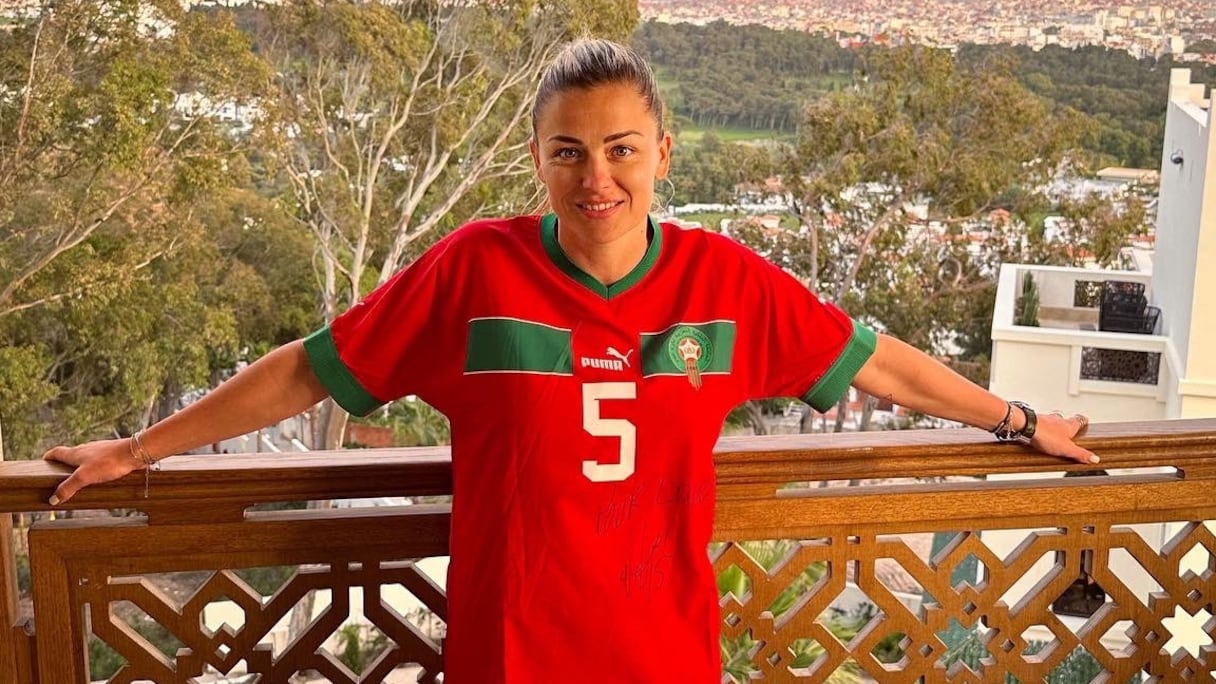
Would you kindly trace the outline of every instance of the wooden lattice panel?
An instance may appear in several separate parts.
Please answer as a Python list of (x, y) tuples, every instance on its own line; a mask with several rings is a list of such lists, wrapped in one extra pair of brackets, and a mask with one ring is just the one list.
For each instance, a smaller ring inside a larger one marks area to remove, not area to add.
[[(429, 638), (381, 599), (381, 586), (399, 584), (408, 589), (441, 618), (447, 615), (442, 590), (411, 562), (303, 568), (266, 601), (230, 571), (217, 572), (185, 602), (177, 602), (143, 578), (84, 577), (79, 597), (88, 607), (92, 632), (129, 663), (108, 680), (115, 683), (146, 679), (158, 682), (181, 681), (204, 674), (207, 665), (220, 673), (229, 673), (243, 660), (245, 673), (262, 675), (267, 682), (286, 681), (302, 669), (314, 670), (335, 683), (381, 682), (397, 666), (416, 663), (433, 676), (442, 670), (439, 644)], [(324, 646), (351, 614), (350, 590), (356, 587), (363, 591), (364, 617), (389, 640), (388, 646), (364, 672), (352, 672)], [(327, 591), (333, 600), (282, 653), (274, 654), (268, 643), (273, 630), (310, 591)], [(174, 662), (160, 655), (119, 616), (115, 607), (125, 601), (137, 607), (183, 644)], [(243, 611), (244, 621), (237, 629), (226, 625), (215, 631), (205, 628), (203, 610), (211, 602), (231, 599)]]
[[(63, 643), (81, 644), (69, 659), (50, 651), (38, 654), (41, 682), (87, 682), (83, 644), (93, 634), (124, 659), (126, 664), (107, 681), (120, 684), (138, 681), (191, 684), (209, 668), (226, 675), (243, 660), (245, 672), (260, 675), (259, 682), (286, 682), (297, 673), (314, 670), (332, 682), (346, 684), (382, 682), (399, 665), (416, 664), (424, 670), (420, 681), (432, 683), (442, 670), (441, 645), (413, 625), (381, 598), (385, 587), (399, 585), (442, 620), (447, 620), (446, 601), (442, 590), (408, 559), (446, 554), (447, 512), (368, 515), (364, 512), (328, 511), (324, 516), (192, 526), (150, 526), (118, 520), (54, 523), (31, 531), (31, 554), (41, 566), (59, 571), (35, 576), (35, 599), (39, 636), (64, 635)], [(265, 598), (229, 570), (217, 570), (184, 599), (175, 599), (143, 575), (209, 569), (293, 565), (305, 565), (271, 596)], [(360, 673), (351, 672), (326, 646), (351, 615), (351, 590), (362, 590), (363, 617), (388, 640), (388, 647)], [(330, 601), (294, 640), (276, 653), (268, 642), (271, 632), (311, 592), (326, 592)], [(183, 644), (172, 659), (162, 654), (119, 615), (118, 606), (136, 608)], [(211, 603), (230, 600), (244, 613), (240, 626), (205, 627), (203, 611)], [(43, 585), (63, 581), (56, 592), (40, 591)]]
[[(1022, 682), (1042, 682), (1080, 648), (1085, 650), (1104, 672), (1096, 681), (1126, 682), (1138, 675), (1151, 682), (1211, 682), (1216, 671), (1216, 538), (1205, 523), (1189, 522), (1158, 551), (1131, 528), (1081, 524), (1027, 533), (1021, 544), (1003, 559), (994, 554), (975, 532), (962, 532), (931, 559), (922, 559), (900, 539), (869, 536), (841, 536), (799, 544), (767, 571), (738, 544), (729, 542), (713, 556), (719, 574), (735, 567), (750, 578), (750, 590), (743, 596), (723, 595), (723, 634), (728, 643), (750, 643), (751, 678), (766, 681), (825, 681), (847, 663), (881, 682), (1006, 682), (1009, 675)], [(1051, 606), (1081, 575), (1083, 569), (1105, 592), (1106, 600), (1074, 633)], [(874, 616), (846, 643), (833, 634), (824, 621), (851, 581), (876, 608)], [(923, 590), (926, 598), (916, 611), (877, 579), (876, 560), (893, 559)], [(1173, 635), (1167, 622), (1179, 612), (1208, 618), (1202, 628), (1209, 642), (1193, 654), (1184, 648), (1165, 650)], [(1162, 590), (1141, 596), (1110, 567), (1111, 552), (1120, 550), (1136, 561)], [(778, 614), (770, 609), (808, 567), (819, 565), (823, 577)], [(953, 657), (946, 644), (953, 636), (965, 636), (984, 652), (973, 667)], [(882, 663), (872, 651), (894, 634), (903, 656), (897, 663)], [(1128, 646), (1111, 651), (1101, 640), (1118, 623), (1128, 623)], [(967, 559), (982, 565), (982, 579), (952, 582), (951, 576)], [(1198, 547), (1206, 557), (1206, 568), (1198, 572), (1182, 568), (1182, 558)], [(813, 663), (796, 663), (796, 654), (809, 638), (821, 648)], [(1012, 605), (1006, 604), (1006, 597), (1028, 575), (1038, 581)], [(1023, 636), (1034, 627), (1051, 634), (1052, 640), (1032, 647)], [(1032, 569), (1045, 556), (1051, 561), (1046, 572)]]

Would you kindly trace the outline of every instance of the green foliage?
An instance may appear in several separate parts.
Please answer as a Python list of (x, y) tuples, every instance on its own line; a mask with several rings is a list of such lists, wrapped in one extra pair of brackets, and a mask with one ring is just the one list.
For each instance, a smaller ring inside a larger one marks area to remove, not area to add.
[[(636, 1), (632, 0), (544, 0), (535, 3), (536, 11), (542, 16), (548, 15), (556, 18), (561, 31), (561, 37), (565, 39), (584, 36), (601, 37), (623, 42), (628, 40), (638, 25), (640, 14)], [(523, 3), (524, 10), (531, 7), (533, 3)]]
[[(723, 670), (737, 682), (748, 682), (748, 674), (755, 669), (751, 661), (751, 653), (758, 644), (747, 632), (734, 641), (723, 634), (719, 639), (722, 652)], [(815, 563), (805, 568), (778, 596), (767, 609), (777, 620), (794, 607), (827, 572), (826, 563)], [(788, 540), (770, 540), (766, 541), (741, 542), (740, 546), (766, 572), (770, 571), (793, 552), (796, 542)], [(730, 566), (717, 575), (718, 594), (724, 599), (729, 594), (739, 599), (750, 595), (751, 580), (738, 566)], [(864, 623), (859, 625), (842, 614), (833, 614), (825, 623), (829, 630), (846, 641), (852, 637), (847, 634), (851, 628), (854, 636)], [(807, 667), (822, 651), (822, 647), (809, 641), (800, 644), (795, 655), (794, 667)]]
[(56, 396), (57, 387), (45, 378), (45, 369), (51, 362), (47, 347), (31, 339), (28, 343), (0, 345), (0, 426), (3, 430), (5, 458), (11, 460), (28, 457), (43, 436), (45, 428), (38, 419), (42, 407)]
[(730, 203), (736, 200), (737, 186), (754, 180), (766, 178), (772, 171), (772, 158), (764, 148), (758, 146), (724, 142), (716, 133), (708, 132), (701, 137), (699, 144), (683, 146), (678, 154), (673, 155), (672, 167), (670, 177), (675, 190), (673, 203), (677, 205), (692, 203)]
[[(730, 639), (723, 635), (719, 638), (724, 672), (734, 682), (742, 684), (751, 680), (751, 674), (758, 669), (752, 662), (752, 654), (761, 644), (750, 636), (750, 632), (745, 632), (736, 639)], [(819, 620), (838, 642), (848, 644), (876, 617), (876, 609), (872, 604), (864, 603), (851, 613), (833, 608)], [(796, 670), (810, 668), (826, 651), (824, 646), (811, 639), (798, 639), (791, 644), (789, 667)], [(898, 663), (904, 655), (899, 645), (905, 636), (901, 633), (893, 633), (883, 638), (876, 646), (873, 652), (876, 659), (882, 663)], [(862, 682), (863, 670), (855, 660), (850, 659), (835, 670), (825, 681), (835, 684), (850, 684)]]
[(295, 575), (298, 566), (273, 566), (271, 567), (260, 567), (240, 569), (233, 571), (236, 575), (262, 596), (272, 596)]
[[(988, 248), (975, 255), (962, 234), (1008, 202), (1012, 189), (1034, 186), (1050, 176), (1078, 141), (1085, 125), (1076, 113), (1058, 108), (1025, 90), (1002, 62), (971, 66), (940, 50), (913, 47), (867, 52), (867, 80), (850, 89), (819, 98), (805, 108), (796, 143), (786, 151), (782, 175), (794, 199), (792, 209), (802, 228), (775, 232), (743, 225), (736, 233), (741, 240), (803, 279), (812, 289), (883, 330), (931, 352), (939, 347), (964, 319), (973, 319), (973, 294), (989, 288), (995, 264), (1010, 250), (1009, 226), (991, 225)], [(937, 229), (905, 209), (911, 203), (928, 205), (928, 220), (940, 223)]]
[(1130, 237), (1149, 233), (1150, 221), (1146, 208), (1146, 199), (1137, 191), (1116, 197), (1106, 197), (1094, 194), (1080, 199), (1064, 198), (1058, 209), (1067, 233), (1060, 240), (1068, 246), (1065, 250), (1051, 250), (1052, 257), (1045, 258), (1040, 263), (1057, 263), (1070, 266), (1084, 266), (1090, 259), (1101, 268), (1118, 267), (1122, 249)]
[(391, 403), (371, 416), (357, 420), (371, 424), (390, 427), (393, 429), (395, 441), (403, 446), (434, 446), (451, 444), (451, 429), (447, 417), (431, 406), (420, 400), (408, 398)]
[(772, 130), (725, 127), (703, 127), (689, 122), (685, 123), (680, 121), (675, 141), (682, 153), (688, 146), (702, 143), (709, 136), (713, 136), (723, 143), (742, 142), (746, 143), (761, 144), (775, 140), (791, 140), (791, 134), (783, 134)]
[(1196, 54), (1216, 54), (1216, 40), (1212, 39), (1203, 39), (1194, 42), (1186, 46), (1184, 52)]
[(756, 25), (737, 26), (718, 21), (702, 26), (680, 25), (651, 21), (640, 26), (633, 38), (633, 45), (654, 64), (663, 82), (673, 84), (662, 91), (673, 111), (700, 126), (725, 127), (791, 132), (797, 128), (800, 108), (810, 97), (847, 85), (858, 63), (856, 55), (841, 49), (831, 38), (794, 31), (776, 31)]
[[(51, 397), (41, 396), (52, 411), (26, 417), (39, 423), (35, 429), (61, 441), (76, 441), (136, 428), (158, 412), (156, 403), (172, 404), (182, 390), (209, 385), (214, 357), (234, 358), (236, 351), (236, 323), (231, 310), (214, 304), (217, 274), (206, 267), (217, 262), (216, 251), (196, 223), (183, 221), (174, 226), (177, 234), (173, 255), (161, 255), (137, 269), (123, 270), (110, 263), (138, 250), (136, 245), (162, 228), (97, 232), (50, 268), (73, 267), (96, 272), (97, 282), (85, 295), (51, 302), (0, 319), (0, 337), (17, 349), (42, 349), (40, 374), (56, 390)], [(23, 450), (33, 446), (22, 441)], [(21, 457), (36, 455), (27, 450)]]
[[(238, 344), (234, 314), (215, 294), (218, 283), (209, 267), (219, 260), (217, 249), (197, 215), (197, 198), (241, 179), (243, 140), (207, 116), (184, 115), (175, 108), (176, 93), (205, 92), (212, 104), (256, 98), (266, 77), (265, 67), (251, 52), (249, 43), (223, 15), (184, 13), (178, 3), (97, 2), (60, 2), (0, 40), (0, 90), (25, 96), (0, 99), (0, 127), (13, 133), (0, 139), (0, 222), (10, 229), (0, 233), (0, 397), (10, 449), (18, 459), (35, 456), (40, 442), (73, 442), (128, 431), (171, 407), (184, 389), (208, 385), (215, 358), (234, 358)], [(167, 28), (157, 32), (147, 23), (148, 11)]]
[[(1046, 684), (1087, 684), (1106, 671), (1100, 664), (1084, 647), (1079, 647), (1064, 658), (1061, 662), (1045, 679)], [(960, 662), (974, 672), (979, 672), (982, 668), (981, 660), (990, 656), (983, 638), (975, 628), (959, 633), (957, 641), (951, 645), (942, 657), (941, 661), (946, 668)], [(1032, 656), (1042, 651), (1046, 644), (1040, 641), (1031, 641), (1022, 655)], [(1006, 673), (1003, 681), (1007, 684), (1021, 684), (1012, 674)], [(1141, 675), (1137, 674), (1127, 680), (1127, 684), (1140, 684), (1143, 680)]]
[[(212, 385), (238, 364), (316, 328), (449, 230), (482, 212), (503, 213), (523, 202), (514, 177), (528, 170), (521, 149), (535, 71), (564, 39), (588, 32), (624, 39), (637, 23), (636, 5), (622, 0), (525, 0), (490, 4), (329, 2), (188, 11), (172, 1), (96, 3), (70, 0), (0, 36), (0, 92), (30, 94), (0, 100), (0, 169), (0, 284), (0, 411), (10, 455), (30, 458), (46, 443), (71, 443), (130, 431), (174, 410), (185, 392)], [(206, 114), (226, 102), (265, 111), (266, 119), (235, 129)], [(446, 433), (428, 428), (418, 441), (446, 440)], [(189, 101), (201, 109), (194, 114), (174, 106)], [(369, 128), (374, 136), (342, 146)], [(292, 159), (304, 174), (290, 177)]]
[(1025, 273), (1021, 293), (1016, 302), (1015, 325), (1039, 327), (1039, 298), (1038, 287), (1031, 273)]
[(119, 654), (95, 636), (90, 638), (88, 658), (90, 676), (95, 679), (107, 680), (122, 667), (125, 661)]
[(790, 168), (807, 174), (809, 179), (793, 188), (811, 204), (822, 200), (839, 211), (847, 201), (840, 193), (858, 183), (884, 183), (900, 201), (926, 196), (932, 200), (934, 213), (941, 217), (966, 216), (992, 207), (995, 199), (1009, 188), (1032, 178), (1045, 178), (1085, 130), (1079, 115), (1033, 95), (1018, 84), (1007, 65), (994, 62), (971, 66), (940, 50), (914, 47), (869, 52), (870, 80), (855, 89), (821, 98), (806, 108)]
[(246, 20), (265, 59), (273, 68), (272, 126), (264, 127), (265, 165), (290, 195), (294, 217), (311, 233), (317, 247), (324, 318), (328, 320), (384, 281), (446, 231), (481, 214), (520, 211), (530, 199), (517, 179), (531, 170), (526, 145), (536, 75), (566, 40), (586, 33), (623, 37), (637, 22), (637, 6), (622, 0), (510, 0), (493, 3), (294, 2), (266, 9), (263, 18)]
[[(780, 594), (768, 608), (775, 617), (779, 617), (793, 607), (799, 597), (803, 595), (822, 578), (826, 571), (826, 564), (817, 563), (809, 566)], [(770, 570), (793, 551), (796, 542), (786, 540), (741, 542), (739, 546), (766, 571)], [(731, 566), (719, 574), (717, 580), (720, 597), (730, 593), (737, 597), (746, 596), (750, 591), (751, 582), (748, 576), (736, 566)]]
[[(129, 610), (119, 610), (119, 619), (124, 620), (133, 628), (135, 632), (171, 661), (176, 658), (177, 651), (185, 645), (173, 635), (170, 631), (141, 612)], [(126, 662), (115, 650), (96, 636), (91, 636), (89, 640), (88, 664), (91, 681), (107, 680), (115, 674)]]
[(17, 580), (17, 584), (19, 595), (24, 597), (29, 596), (32, 589), (32, 578), (29, 557), (27, 553), (21, 553), (19, 552), (14, 554), (15, 569)]
[[(959, 58), (972, 64), (1001, 58), (1013, 61), (1023, 84), (1033, 92), (1089, 115), (1097, 123), (1084, 140), (1084, 148), (1102, 156), (1098, 163), (1156, 169), (1160, 164), (1170, 68), (1177, 66), (1170, 57), (1135, 59), (1126, 52), (1095, 45), (1069, 49), (1051, 45), (1037, 51), (1025, 46), (993, 45), (989, 46), (964, 46)], [(1199, 80), (1210, 82), (1216, 78), (1216, 68), (1199, 64), (1188, 64)]]
[(214, 282), (208, 302), (233, 312), (238, 340), (236, 356), (220, 357), (217, 350), (213, 366), (229, 369), (237, 360), (253, 360), (277, 346), (306, 335), (320, 325), (316, 303), (317, 299), (313, 260), (314, 247), (309, 237), (278, 203), (248, 188), (230, 188), (210, 193), (198, 202), (200, 219), (216, 250), (215, 261), (210, 264)]
[[(31, 291), (50, 265), (84, 243), (92, 233), (119, 218), (124, 207), (135, 202), (170, 210), (181, 192), (194, 189), (183, 177), (213, 185), (213, 174), (199, 174), (200, 167), (221, 168), (215, 161), (235, 155), (236, 143), (217, 134), (210, 119), (183, 117), (176, 112), (174, 86), (204, 87), (215, 101), (256, 96), (252, 86), (266, 70), (231, 26), (194, 18), (184, 19), (171, 3), (160, 3), (160, 17), (174, 29), (155, 34), (144, 26), (141, 13), (125, 4), (73, 1), (56, 4), (26, 25), (20, 25), (0, 47), (0, 90), (25, 96), (0, 99), (0, 129), (14, 132), (0, 140), (0, 221), (14, 228), (0, 239), (0, 317), (39, 300)], [(208, 62), (194, 52), (199, 45), (213, 45)]]
[[(731, 26), (721, 22), (702, 26), (648, 22), (634, 35), (634, 44), (653, 61), (669, 106), (680, 116), (711, 127), (737, 126), (757, 130), (794, 131), (802, 107), (822, 95), (862, 86), (871, 74), (870, 56), (883, 50), (841, 48), (834, 40), (793, 30), (778, 31), (758, 26)], [(1160, 164), (1169, 71), (1175, 64), (1170, 57), (1137, 60), (1123, 51), (1094, 46), (1070, 49), (1052, 45), (1037, 51), (1025, 46), (995, 45), (962, 45), (959, 59), (973, 69), (985, 64), (1006, 63), (1025, 88), (1060, 105), (1089, 115), (1096, 122), (1083, 139), (1083, 148), (1095, 156), (1094, 163), (1154, 168)], [(1199, 81), (1216, 81), (1216, 67), (1186, 62)], [(1204, 47), (1198, 42), (1187, 51)]]
[[(997, 288), (995, 281), (989, 281), (971, 293), (961, 305), (959, 319), (955, 331), (954, 341), (961, 349), (960, 357), (964, 359), (982, 359), (986, 365), (992, 348), (991, 327), (994, 313)], [(979, 384), (987, 386), (986, 375), (985, 381)]]
[(339, 629), (337, 634), (341, 650), (337, 658), (354, 674), (361, 674), (388, 646), (388, 642), (385, 636), (377, 631), (373, 633), (368, 627), (353, 623), (348, 623)]

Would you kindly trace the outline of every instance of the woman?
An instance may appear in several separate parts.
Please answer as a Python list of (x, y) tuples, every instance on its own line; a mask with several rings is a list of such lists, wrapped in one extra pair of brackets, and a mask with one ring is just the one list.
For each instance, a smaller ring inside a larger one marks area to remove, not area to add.
[(726, 414), (744, 399), (796, 395), (824, 411), (851, 385), (925, 413), (992, 429), (1005, 439), (1022, 439), (1044, 452), (1089, 463), (1097, 458), (1072, 442), (1084, 419), (1043, 416), (994, 396), (896, 339), (874, 334), (744, 247), (718, 235), (657, 224), (648, 217), (655, 181), (667, 175), (673, 139), (662, 127), (662, 104), (650, 69), (633, 51), (605, 41), (579, 41), (567, 47), (543, 75), (535, 105), (531, 148), (537, 175), (546, 187), (553, 214), (474, 222), (451, 234), (330, 326), (264, 357), (194, 405), (132, 438), (52, 449), (45, 457), (79, 467), (58, 489), (52, 503), (65, 501), (86, 484), (115, 479), (164, 457), (260, 427), (303, 410), (328, 395), (356, 415), (407, 394), (416, 394), (448, 415), (452, 423), (454, 484), (446, 679), (451, 684), (498, 682), (719, 682), (718, 597), (706, 550), (712, 525), (714, 474), (711, 452)]

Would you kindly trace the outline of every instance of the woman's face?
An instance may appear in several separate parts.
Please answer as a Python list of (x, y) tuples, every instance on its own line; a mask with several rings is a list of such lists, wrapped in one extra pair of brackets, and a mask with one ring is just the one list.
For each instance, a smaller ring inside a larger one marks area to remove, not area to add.
[(530, 144), (537, 174), (546, 187), (550, 202), (559, 220), (559, 230), (582, 243), (609, 244), (633, 231), (644, 231), (653, 197), (655, 180), (666, 177), (670, 166), (671, 134), (659, 135), (658, 126), (644, 99), (630, 83), (619, 83), (559, 92), (546, 103), (537, 118), (536, 138)]

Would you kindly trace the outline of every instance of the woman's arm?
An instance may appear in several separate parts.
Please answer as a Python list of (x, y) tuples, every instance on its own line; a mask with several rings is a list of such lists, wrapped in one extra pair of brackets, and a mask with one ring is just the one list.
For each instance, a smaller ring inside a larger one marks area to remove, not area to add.
[[(140, 440), (148, 456), (155, 460), (249, 432), (277, 422), (307, 409), (328, 395), (310, 366), (302, 341), (297, 340), (273, 351), (241, 371), (196, 402), (146, 430)], [(132, 438), (91, 442), (75, 447), (55, 447), (46, 452), (44, 459), (76, 466), (76, 471), (60, 484), (49, 502), (54, 506), (66, 501), (84, 486), (113, 480), (147, 466), (136, 456)]]
[[(862, 391), (923, 413), (991, 430), (1004, 419), (1009, 408), (1006, 401), (964, 378), (922, 352), (895, 338), (879, 334), (875, 352), (854, 379), (852, 384)], [(1087, 422), (1080, 414), (1067, 419), (1053, 414), (1038, 414), (1038, 424), (1030, 445), (1047, 454), (1069, 458), (1084, 463), (1095, 463), (1099, 460), (1095, 454), (1076, 445), (1072, 440)], [(1012, 429), (1019, 430), (1025, 425), (1026, 417), (1021, 409), (1014, 407), (1011, 414)]]

